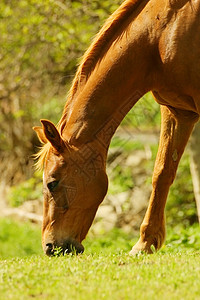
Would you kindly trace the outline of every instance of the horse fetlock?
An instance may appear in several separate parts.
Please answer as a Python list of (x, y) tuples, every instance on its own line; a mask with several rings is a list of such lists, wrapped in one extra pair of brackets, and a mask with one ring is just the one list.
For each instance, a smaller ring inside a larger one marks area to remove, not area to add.
[(135, 244), (130, 252), (131, 255), (136, 255), (136, 254), (144, 252), (144, 253), (151, 254), (155, 251), (159, 250), (162, 246), (164, 242), (165, 238), (165, 228), (164, 226), (154, 232), (149, 232), (151, 231), (146, 225), (142, 225), (140, 231), (140, 237), (139, 241)]
[(133, 247), (131, 251), (130, 250), (129, 254), (134, 256), (141, 253), (152, 254), (153, 252), (151, 246), (151, 244), (146, 241), (139, 240)]

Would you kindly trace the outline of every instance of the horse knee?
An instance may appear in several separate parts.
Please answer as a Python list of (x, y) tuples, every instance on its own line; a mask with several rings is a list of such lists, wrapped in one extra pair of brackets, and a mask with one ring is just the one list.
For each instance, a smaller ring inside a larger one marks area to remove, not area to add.
[(174, 168), (165, 168), (165, 167), (159, 172), (155, 172), (153, 175), (152, 180), (152, 184), (153, 188), (156, 188), (158, 186), (170, 186), (173, 182), (175, 177), (176, 171), (174, 171)]

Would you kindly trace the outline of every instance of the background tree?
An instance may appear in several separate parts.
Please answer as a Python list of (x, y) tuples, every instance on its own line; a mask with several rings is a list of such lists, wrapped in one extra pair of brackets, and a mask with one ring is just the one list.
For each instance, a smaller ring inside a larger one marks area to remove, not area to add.
[[(29, 159), (34, 150), (34, 146), (37, 142), (31, 128), (38, 121), (40, 117), (46, 117), (56, 122), (60, 116), (63, 104), (66, 100), (65, 94), (73, 76), (79, 59), (82, 55), (96, 32), (108, 14), (115, 10), (118, 5), (121, 1), (117, 1), (113, 4), (109, 1), (90, 1), (84, 0), (80, 1), (28, 0), (2, 0), (0, 10), (0, 29), (1, 33), (0, 42), (1, 45), (0, 52), (0, 165), (1, 179), (5, 179), (7, 183), (12, 184), (17, 182), (30, 176), (31, 172), (29, 166), (34, 163)], [(54, 98), (62, 99), (60, 102)]]

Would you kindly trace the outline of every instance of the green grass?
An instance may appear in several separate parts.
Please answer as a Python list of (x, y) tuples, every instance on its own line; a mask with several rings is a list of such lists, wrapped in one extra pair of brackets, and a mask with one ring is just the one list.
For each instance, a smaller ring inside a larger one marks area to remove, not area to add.
[(176, 254), (164, 253), (154, 254), (150, 256), (142, 255), (134, 258), (130, 257), (125, 253), (116, 254), (110, 253), (109, 255), (101, 254), (87, 254), (76, 257), (77, 256), (58, 257), (50, 258), (38, 256), (34, 256), (23, 259), (16, 258), (8, 261), (4, 261), (0, 262), (1, 269), (0, 276), (1, 283), (0, 288), (0, 294), (3, 299), (30, 299), (30, 298), (43, 299), (139, 299), (200, 299), (200, 292), (199, 279), (200, 265), (199, 258), (200, 252), (184, 251)]
[(187, 230), (179, 226), (173, 230), (169, 230), (167, 243), (160, 252), (150, 255), (141, 254), (135, 257), (131, 257), (127, 254), (136, 240), (133, 236), (116, 229), (104, 235), (97, 237), (88, 237), (84, 243), (86, 250), (84, 254), (78, 256), (72, 255), (48, 258), (42, 254), (40, 243), (40, 230), (36, 227), (29, 224), (22, 224), (6, 220), (0, 220), (0, 240), (1, 244), (0, 261), (0, 299), (89, 299), (155, 299), (200, 299), (199, 273), (200, 269), (200, 245), (199, 226), (195, 225)]

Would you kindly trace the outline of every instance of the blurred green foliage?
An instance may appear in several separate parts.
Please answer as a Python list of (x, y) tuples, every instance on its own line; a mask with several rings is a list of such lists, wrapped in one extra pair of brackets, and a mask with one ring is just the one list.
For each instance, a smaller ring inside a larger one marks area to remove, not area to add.
[[(41, 241), (41, 231), (39, 226), (32, 224), (28, 222), (23, 224), (19, 222), (3, 218), (5, 219), (0, 219), (0, 245), (1, 243), (0, 252), (0, 260), (15, 257), (23, 257), (35, 254), (43, 256)], [(127, 233), (121, 229), (116, 228), (106, 233), (94, 237), (90, 231), (89, 235), (83, 243), (85, 248), (86, 255), (99, 255), (103, 253), (108, 256), (111, 253), (121, 255), (123, 252), (128, 253), (136, 242), (138, 237), (131, 232)], [(183, 225), (180, 223), (173, 228), (168, 230), (167, 239), (164, 246), (159, 252), (164, 253), (168, 252), (173, 253), (180, 252), (186, 248), (195, 250), (199, 250), (200, 245), (199, 230), (198, 224), (190, 226), (191, 227), (185, 229)]]
[(42, 191), (43, 187), (42, 179), (41, 181), (42, 176), (41, 172), (35, 172), (32, 177), (15, 186), (12, 186), (9, 191), (7, 197), (9, 201), (9, 204), (14, 207), (17, 207), (21, 205), (26, 201), (28, 200), (32, 200), (41, 199), (42, 197)]
[(168, 223), (174, 226), (181, 223), (185, 228), (194, 223), (198, 223), (196, 203), (194, 197), (192, 179), (190, 172), (190, 166), (189, 157), (188, 153), (185, 153), (181, 161), (178, 169), (176, 178), (170, 190), (166, 208), (167, 214), (167, 219)]
[(173, 229), (170, 229), (167, 233), (167, 238), (166, 243), (169, 248), (174, 249), (174, 251), (179, 251), (184, 248), (192, 248), (198, 250), (199, 250), (200, 246), (199, 229), (199, 224), (193, 224), (192, 226), (188, 226), (186, 227), (184, 222), (180, 222), (173, 226)]
[(147, 129), (157, 129), (160, 124), (160, 113), (159, 104), (154, 100), (152, 95), (151, 93), (147, 93), (139, 100), (126, 116), (122, 122), (123, 127), (124, 126), (133, 126), (134, 128)]
[(39, 227), (30, 223), (26, 223), (18, 222), (12, 220), (8, 218), (4, 219), (0, 219), (0, 260), (9, 258), (14, 257), (23, 257), (29, 255), (38, 254), (42, 254), (41, 239), (41, 231)]
[[(3, 178), (10, 184), (16, 183), (30, 177), (32, 171), (30, 167), (33, 162), (30, 157), (38, 143), (37, 139), (32, 130), (32, 126), (38, 123), (40, 118), (48, 118), (57, 123), (60, 118), (66, 97), (65, 96), (73, 77), (79, 60), (104, 21), (118, 6), (123, 1), (117, 0), (114, 4), (110, 1), (73, 0), (69, 1), (37, 0), (2, 0), (0, 7), (0, 29), (1, 33), (0, 40), (1, 45), (0, 54), (0, 160), (0, 170)], [(9, 168), (6, 166), (9, 160)]]
[(113, 168), (112, 169), (112, 179), (110, 180), (109, 187), (109, 193), (112, 194), (116, 194), (121, 193), (133, 188), (134, 186), (134, 182), (132, 176), (132, 171), (130, 166), (128, 167), (126, 167), (122, 165), (117, 165)]

